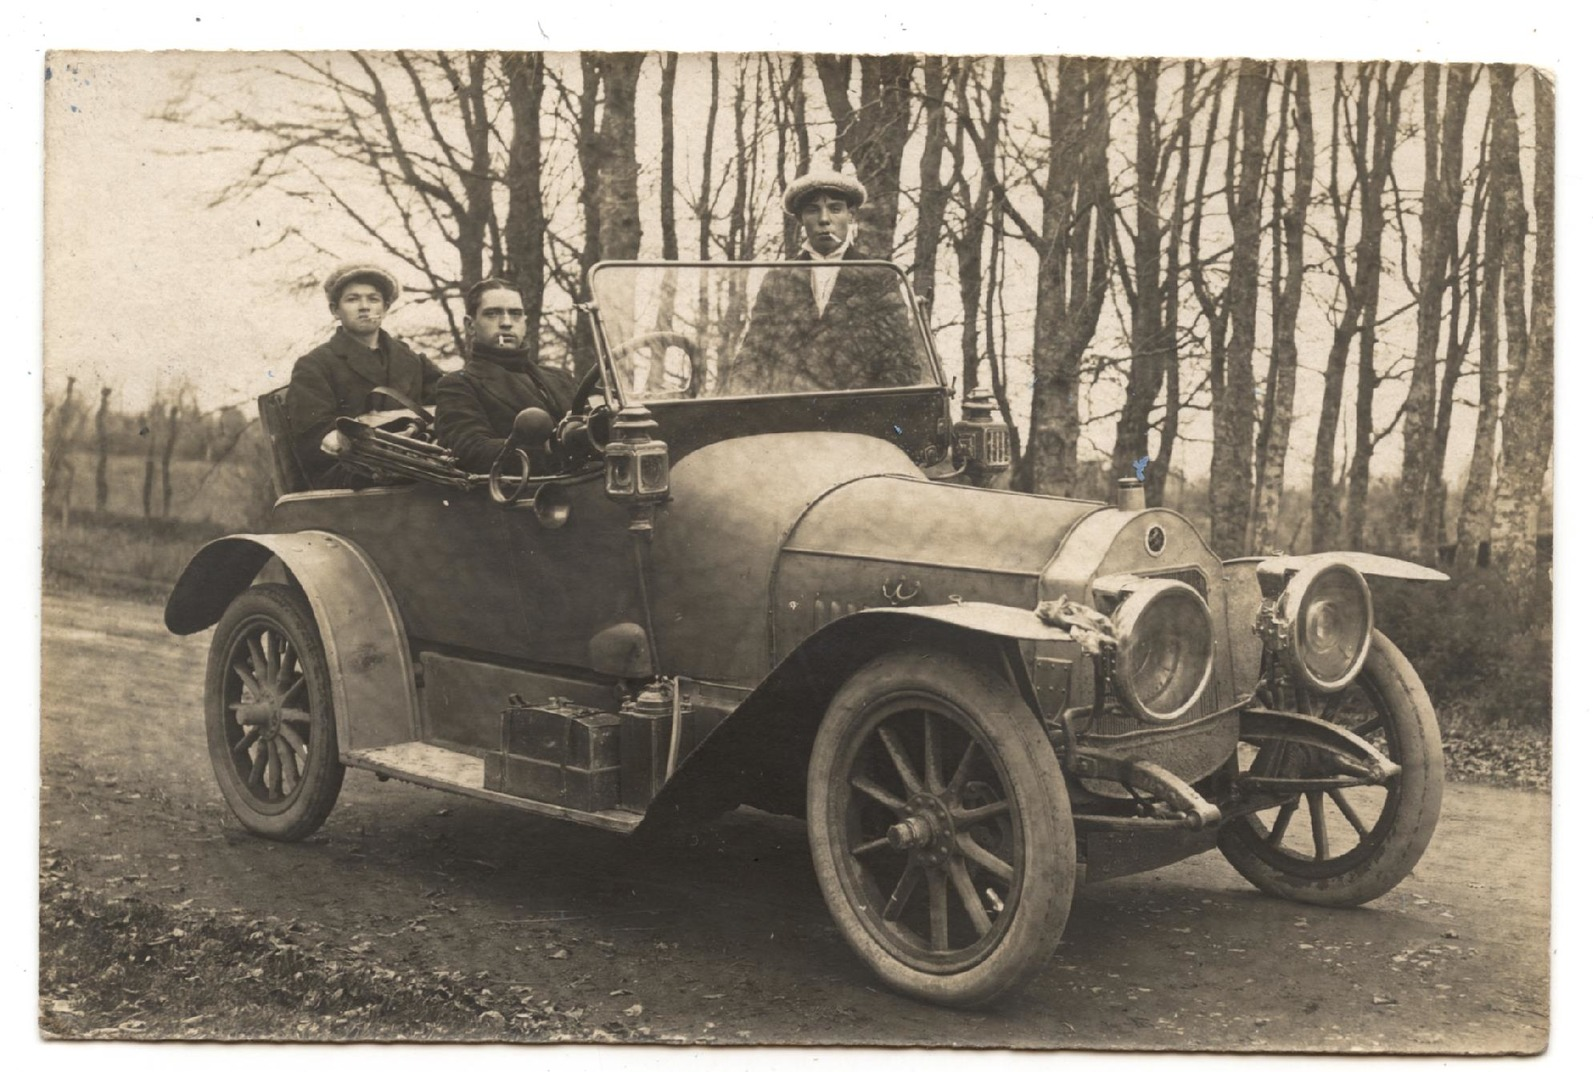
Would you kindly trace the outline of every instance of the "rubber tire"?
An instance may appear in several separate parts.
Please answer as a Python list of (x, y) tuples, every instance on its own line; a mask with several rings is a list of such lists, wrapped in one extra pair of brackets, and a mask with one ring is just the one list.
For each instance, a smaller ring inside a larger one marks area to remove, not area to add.
[[(289, 842), (301, 840), (318, 830), (332, 810), (342, 787), (344, 768), (340, 761), (329, 671), (313, 616), (302, 595), (287, 585), (263, 584), (248, 588), (233, 600), (215, 628), (207, 667), (205, 710), (208, 748), (219, 787), (228, 806), (246, 829), (260, 837)], [(235, 770), (226, 737), (225, 684), (229, 654), (241, 630), (264, 619), (288, 637), (294, 648), (306, 680), (307, 706), (311, 719), (308, 762), (288, 807), (275, 813), (260, 810)]]
[[(807, 808), (810, 848), (819, 885), (832, 915), (848, 944), (889, 987), (920, 1000), (958, 1007), (982, 1006), (1029, 979), (1046, 964), (1060, 941), (1071, 908), (1076, 875), (1075, 838), (1068, 795), (1061, 768), (1039, 722), (1006, 679), (985, 666), (944, 650), (913, 648), (882, 655), (855, 673), (834, 696), (815, 738), (808, 771)], [(836, 858), (848, 848), (834, 840), (827, 820), (834, 783), (846, 773), (836, 769), (851, 724), (893, 694), (905, 691), (929, 693), (960, 709), (996, 747), (1007, 770), (1026, 848), (1024, 882), (1013, 919), (1003, 940), (973, 968), (953, 975), (929, 973), (902, 963), (861, 924), (846, 895)]]
[(1397, 647), (1382, 633), (1374, 631), (1370, 651), (1355, 685), (1363, 685), (1383, 698), (1391, 718), (1388, 733), (1395, 738), (1401, 770), (1393, 819), (1367, 858), (1338, 874), (1327, 877), (1303, 877), (1281, 869), (1256, 852), (1255, 827), (1243, 819), (1224, 825), (1217, 847), (1239, 873), (1261, 891), (1284, 899), (1326, 907), (1355, 907), (1388, 893), (1412, 871), (1427, 848), (1440, 817), (1444, 777), (1444, 764), (1440, 732), (1431, 702), (1418, 674)]

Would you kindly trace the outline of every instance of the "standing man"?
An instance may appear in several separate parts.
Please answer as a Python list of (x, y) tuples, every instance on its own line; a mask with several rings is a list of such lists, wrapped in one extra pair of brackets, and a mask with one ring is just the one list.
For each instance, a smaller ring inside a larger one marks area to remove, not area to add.
[(340, 418), (393, 407), (379, 395), (371, 399), (372, 389), (387, 388), (421, 405), (432, 402), (441, 372), (436, 366), (381, 329), (381, 322), (400, 293), (397, 279), (383, 268), (367, 263), (348, 263), (336, 267), (323, 283), (328, 305), (339, 326), (331, 338), (295, 362), (288, 389), (286, 407), (294, 451), (313, 486), (321, 488), (353, 486), (353, 478), (319, 448), (322, 440)]
[(915, 331), (898, 275), (883, 268), (843, 267), (843, 262), (872, 259), (853, 244), (856, 211), (868, 200), (866, 190), (856, 179), (833, 171), (813, 170), (791, 182), (783, 196), (784, 211), (800, 219), (805, 239), (797, 260), (814, 262), (814, 267), (774, 269), (761, 284), (731, 376), (731, 392), (764, 394), (913, 385), (921, 382), (922, 368)]
[[(487, 472), (503, 448), (519, 411), (531, 406), (545, 410), (556, 421), (568, 411), (578, 385), (574, 377), (562, 368), (532, 363), (527, 316), (522, 297), (510, 281), (490, 277), (473, 286), (466, 294), (466, 338), (469, 349), (463, 370), (445, 375), (438, 386), (436, 430), (439, 442), (453, 452), (462, 467), (473, 472)], [(534, 471), (550, 472), (551, 457), (535, 451), (532, 458)]]

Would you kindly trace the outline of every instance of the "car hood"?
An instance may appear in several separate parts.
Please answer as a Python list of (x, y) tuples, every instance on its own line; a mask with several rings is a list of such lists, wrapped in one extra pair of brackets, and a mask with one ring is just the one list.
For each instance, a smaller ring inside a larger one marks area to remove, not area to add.
[(791, 433), (747, 437), (717, 443), (694, 452), (672, 469), (672, 499), (660, 519), (652, 549), (651, 592), (661, 663), (672, 673), (745, 685), (754, 684), (806, 636), (840, 615), (871, 606), (980, 600), (1033, 608), (1065, 536), (1089, 516), (1109, 510), (1104, 504), (932, 482), (896, 446), (874, 437), (828, 433)]

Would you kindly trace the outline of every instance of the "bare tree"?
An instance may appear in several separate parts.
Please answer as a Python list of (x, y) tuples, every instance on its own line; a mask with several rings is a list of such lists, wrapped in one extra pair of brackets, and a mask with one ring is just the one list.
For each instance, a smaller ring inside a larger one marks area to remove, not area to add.
[(1507, 94), (1499, 89), (1500, 74), (1492, 77), (1489, 111), (1490, 148), (1485, 169), (1483, 251), (1478, 319), (1479, 348), (1478, 361), (1478, 407), (1470, 464), (1457, 527), (1456, 567), (1467, 571), (1477, 563), (1480, 546), (1489, 540), (1493, 511), (1493, 482), (1500, 404), (1499, 361), (1499, 308), (1506, 228), (1504, 199), (1497, 192), (1505, 181), (1500, 173), (1503, 166), (1496, 144), (1501, 135), (1502, 110), (1513, 107)]
[(1293, 185), (1275, 235), (1273, 259), (1272, 358), (1257, 446), (1257, 474), (1254, 533), (1249, 550), (1263, 553), (1278, 546), (1285, 463), (1292, 423), (1298, 355), (1296, 332), (1305, 276), (1304, 253), (1305, 222), (1311, 199), (1314, 174), (1315, 141), (1308, 64), (1297, 60), (1286, 69), (1280, 113), (1274, 198), (1283, 206), (1286, 144), (1291, 104), (1295, 141)]
[(171, 467), (179, 432), (179, 423), (183, 415), (184, 393), (180, 388), (175, 398), (167, 410), (165, 434), (161, 452), (161, 514), (163, 518), (170, 516), (173, 494)]
[[(1451, 275), (1458, 270), (1458, 230), (1463, 142), (1468, 99), (1475, 79), (1469, 67), (1426, 64), (1423, 71), (1424, 178), (1421, 211), (1416, 345), (1410, 387), (1403, 409), (1404, 445), (1399, 498), (1402, 508), (1395, 519), (1401, 551), (1428, 562), (1436, 559), (1436, 531), (1423, 531), (1437, 513), (1429, 501), (1441, 493), (1441, 457), (1437, 459), (1440, 481), (1433, 486), (1439, 343), (1444, 321), (1443, 303)], [(1440, 91), (1447, 76), (1447, 90), (1441, 105)], [(1460, 311), (1450, 310), (1451, 319)]]
[[(1164, 410), (1157, 452), (1153, 464), (1147, 468), (1146, 494), (1148, 502), (1160, 505), (1165, 501), (1166, 484), (1178, 438), (1182, 408), (1179, 344), (1180, 336), (1180, 280), (1183, 274), (1182, 239), (1190, 177), (1192, 133), (1194, 120), (1202, 105), (1196, 94), (1202, 71), (1196, 61), (1186, 61), (1183, 66), (1179, 118), (1167, 149), (1176, 155), (1177, 167), (1173, 187), (1172, 211), (1168, 226), (1165, 283), (1163, 291), (1164, 310), (1161, 322), (1165, 344), (1163, 378), (1164, 386)], [(1214, 98), (1221, 93), (1221, 77), (1210, 82), (1208, 90)], [(1191, 257), (1197, 257), (1199, 252), (1191, 249)]]
[(998, 184), (1001, 206), (1040, 257), (1037, 274), (1033, 345), (1034, 378), (1028, 446), (1014, 476), (1014, 486), (1047, 494), (1072, 491), (1078, 472), (1080, 362), (1096, 328), (1111, 274), (1113, 217), (1107, 164), (1109, 67), (1104, 59), (1061, 58), (1051, 70), (1037, 60), (1036, 69), (1046, 98), (1049, 134), (1041, 227), (1037, 230), (1023, 218)]
[(1135, 223), (1130, 233), (1133, 251), (1132, 280), (1124, 269), (1123, 289), (1132, 313), (1130, 359), (1124, 405), (1118, 421), (1111, 470), (1120, 475), (1129, 475), (1138, 459), (1149, 457), (1149, 419), (1166, 373), (1165, 349), (1172, 345), (1163, 330), (1162, 239), (1161, 197), (1166, 164), (1162, 149), (1161, 124), (1157, 108), (1157, 91), (1163, 61), (1145, 58), (1132, 64), (1137, 114), (1135, 133)]
[[(1255, 403), (1253, 356), (1256, 334), (1262, 199), (1266, 171), (1264, 141), (1271, 76), (1270, 65), (1259, 61), (1241, 60), (1231, 118), (1225, 190), (1233, 241), (1226, 285), (1219, 291), (1213, 290), (1197, 253), (1193, 253), (1192, 278), (1194, 292), (1211, 327), (1210, 372), (1213, 418), (1213, 444), (1209, 489), (1212, 543), (1221, 551), (1235, 551), (1245, 544), (1253, 478)], [(1197, 204), (1191, 241), (1192, 250), (1198, 250), (1200, 211)]]
[(541, 324), (546, 284), (545, 256), (547, 221), (541, 182), (543, 159), (541, 119), (545, 86), (545, 62), (541, 53), (508, 53), (501, 57), (513, 125), (506, 179), (508, 203), (505, 231), (506, 274), (515, 284), (526, 307), (533, 363), (540, 361)]
[[(69, 376), (64, 394), (58, 406), (46, 405), (45, 413), (47, 432), (45, 443), (44, 474), (44, 499), (47, 511), (53, 508), (58, 510), (63, 524), (69, 521), (72, 486), (76, 470), (70, 457), (76, 438), (76, 428), (80, 414), (74, 397), (76, 376)], [(54, 421), (49, 422), (53, 411)]]
[(95, 512), (105, 512), (108, 502), (109, 491), (108, 470), (109, 446), (109, 400), (113, 390), (108, 387), (102, 387), (95, 420), (96, 438), (95, 499)]
[(918, 206), (912, 274), (914, 291), (924, 302), (927, 310), (932, 312), (935, 294), (935, 267), (944, 227), (944, 220), (950, 189), (940, 178), (947, 147), (945, 123), (946, 61), (937, 56), (928, 56), (923, 61), (924, 86), (923, 107), (924, 145), (919, 165)]
[[(899, 209), (901, 164), (910, 129), (913, 73), (917, 61), (911, 56), (856, 56), (821, 54), (814, 57), (825, 99), (836, 128), (836, 151), (852, 161), (858, 178), (869, 192), (869, 200), (858, 213), (857, 244), (873, 256), (890, 257), (894, 251), (894, 238)], [(859, 88), (858, 104), (853, 105), (850, 90), (855, 66)]]
[[(580, 260), (582, 276), (600, 260), (634, 258), (640, 250), (641, 227), (636, 148), (636, 89), (644, 53), (582, 52), (580, 60), (582, 83), (577, 120), (578, 153), (582, 177), (580, 200), (583, 212), (584, 237)], [(584, 373), (596, 361), (590, 334), (577, 331), (573, 348), (576, 373)]]
[[(1326, 549), (1339, 541), (1340, 513), (1334, 465), (1349, 350), (1369, 314), (1375, 323), (1378, 287), (1382, 270), (1381, 248), (1386, 216), (1383, 202), (1398, 132), (1399, 100), (1411, 72), (1410, 64), (1362, 64), (1349, 85), (1344, 64), (1336, 65), (1328, 183), (1328, 197), (1335, 230), (1322, 241), (1338, 280), (1339, 300), (1324, 376), (1324, 390), (1313, 455), (1311, 544), (1314, 549)], [(1368, 458), (1372, 443), (1369, 396), (1356, 425)], [(1340, 154), (1347, 151), (1352, 172), (1351, 187), (1344, 189), (1340, 172)], [(1358, 216), (1358, 233), (1352, 248), (1348, 235), (1352, 212)], [(1370, 363), (1371, 350), (1363, 350), (1362, 369)], [(1363, 391), (1374, 388), (1373, 377), (1364, 377)]]
[[(1555, 122), (1554, 86), (1542, 73), (1533, 72), (1535, 157), (1532, 206), (1536, 216), (1530, 322), (1523, 345), (1517, 345), (1516, 329), (1522, 317), (1508, 313), (1525, 305), (1523, 271), (1526, 212), (1520, 174), (1517, 122), (1513, 103), (1500, 111), (1495, 149), (1500, 159), (1506, 229), (1503, 274), (1511, 364), (1507, 396), (1501, 424), (1501, 457), (1494, 513), (1492, 549), (1516, 591), (1527, 592), (1535, 567), (1534, 524), (1553, 441), (1553, 345), (1555, 292), (1553, 279)], [(1514, 86), (1514, 71), (1495, 66), (1492, 90), (1510, 100)]]
[[(981, 85), (979, 60), (955, 60), (956, 126), (948, 147), (953, 163), (951, 197), (957, 206), (961, 224), (950, 226), (950, 238), (956, 260), (962, 316), (960, 339), (963, 397), (978, 387), (981, 358), (979, 327), (983, 287), (987, 284), (983, 251), (986, 240), (998, 241), (999, 230), (990, 226), (992, 197), (996, 182), (996, 148), (1001, 131), (1005, 76), (1005, 59), (997, 57), (989, 61), (988, 84)], [(1005, 385), (992, 376), (991, 389), (1001, 388), (1002, 399)], [(975, 158), (972, 169), (966, 158), (970, 144)], [(971, 170), (979, 176), (977, 191), (969, 176)], [(1010, 424), (1010, 409), (1003, 407), (1003, 414)], [(990, 277), (994, 279), (994, 258), (992, 254)]]

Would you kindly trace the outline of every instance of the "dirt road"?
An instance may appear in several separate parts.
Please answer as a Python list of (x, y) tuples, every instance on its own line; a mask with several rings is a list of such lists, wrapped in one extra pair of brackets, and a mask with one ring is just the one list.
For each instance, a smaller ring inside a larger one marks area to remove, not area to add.
[[(1539, 793), (1451, 784), (1442, 823), (1421, 868), (1392, 894), (1359, 911), (1315, 910), (1259, 896), (1214, 853), (1155, 872), (1085, 887), (1077, 899), (1062, 948), (1037, 981), (990, 1011), (951, 1013), (884, 993), (845, 946), (822, 905), (800, 823), (743, 810), (676, 842), (650, 846), (354, 772), (348, 777), (339, 806), (323, 831), (302, 845), (280, 845), (247, 837), (225, 811), (210, 776), (200, 712), (207, 635), (178, 639), (163, 631), (158, 607), (83, 596), (45, 596), (42, 852), (50, 868), (70, 867), (76, 884), (101, 896), (245, 919), (292, 921), (292, 934), (396, 971), (459, 972), (475, 986), (580, 1010), (581, 1029), (623, 1024), (626, 1037), (733, 1043), (832, 1043), (1036, 1047), (1529, 1052), (1544, 1046), (1548, 1026), (1549, 796)], [(190, 1035), (264, 1037), (291, 1034), (284, 1022), (193, 1018)], [(49, 1029), (73, 1035), (91, 1027), (66, 995), (42, 993)], [(131, 994), (124, 1008), (138, 1012), (159, 996)]]

